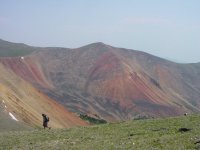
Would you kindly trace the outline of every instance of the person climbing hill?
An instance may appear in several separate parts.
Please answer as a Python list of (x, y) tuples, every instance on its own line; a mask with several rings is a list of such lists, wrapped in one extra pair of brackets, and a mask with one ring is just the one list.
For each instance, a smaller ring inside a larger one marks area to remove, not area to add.
[(47, 115), (43, 114), (42, 113), (43, 121), (43, 125), (44, 129), (47, 128), (51, 129), (51, 127), (48, 127), (49, 117)]

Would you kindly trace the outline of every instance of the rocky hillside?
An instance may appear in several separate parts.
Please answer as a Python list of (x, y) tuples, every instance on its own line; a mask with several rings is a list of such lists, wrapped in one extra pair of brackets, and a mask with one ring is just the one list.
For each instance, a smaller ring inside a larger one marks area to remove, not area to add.
[(42, 127), (42, 118), (41, 114), (44, 113), (48, 115), (51, 119), (50, 126), (54, 128), (64, 128), (68, 127), (83, 126), (88, 124), (83, 122), (80, 118), (70, 112), (65, 108), (61, 105), (44, 94), (33, 86), (14, 74), (12, 71), (4, 67), (1, 63), (0, 68), (0, 121), (0, 129), (10, 129), (14, 130), (27, 127), (28, 130), (28, 126), (35, 127)]
[(200, 100), (200, 64), (179, 64), (163, 59), (154, 56), (143, 52), (114, 47), (100, 43), (95, 43), (83, 47), (74, 49), (60, 48), (41, 48), (26, 56), (6, 57), (0, 58), (0, 62), (6, 69), (10, 69), (17, 75), (34, 86), (38, 90), (52, 99), (61, 104), (67, 109), (72, 112), (86, 114), (109, 121), (123, 120), (141, 117), (176, 116), (188, 112), (199, 112)]

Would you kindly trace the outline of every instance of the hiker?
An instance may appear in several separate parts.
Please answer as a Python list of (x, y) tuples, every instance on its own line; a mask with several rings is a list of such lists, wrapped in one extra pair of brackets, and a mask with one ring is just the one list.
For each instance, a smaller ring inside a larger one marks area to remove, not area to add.
[(50, 128), (52, 127), (48, 127), (49, 117), (47, 115), (43, 114), (42, 113), (43, 121), (43, 125), (44, 129), (47, 128), (51, 129)]

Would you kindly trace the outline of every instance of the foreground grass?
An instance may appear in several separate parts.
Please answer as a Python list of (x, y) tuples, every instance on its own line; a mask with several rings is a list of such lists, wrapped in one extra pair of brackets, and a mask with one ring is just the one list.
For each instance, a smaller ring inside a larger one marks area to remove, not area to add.
[[(160, 149), (175, 150), (196, 149), (200, 149), (200, 144), (198, 143), (200, 140), (200, 115), (193, 115), (191, 116), (186, 116), (174, 118), (143, 120), (132, 121), (93, 126), (91, 127), (83, 127), (71, 129), (64, 129), (40, 130), (28, 131), (10, 132), (0, 133), (0, 149), (25, 149), (23, 150), (32, 149), (50, 149), (54, 150), (63, 149), (81, 149), (79, 150), (98, 149), (100, 150), (105, 149), (127, 149), (156, 150)], [(187, 132), (178, 132), (179, 128), (190, 128), (191, 130)]]

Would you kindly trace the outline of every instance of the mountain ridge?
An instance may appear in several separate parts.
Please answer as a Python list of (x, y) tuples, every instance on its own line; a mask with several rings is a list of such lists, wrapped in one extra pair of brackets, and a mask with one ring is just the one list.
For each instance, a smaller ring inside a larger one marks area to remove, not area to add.
[[(105, 46), (121, 49), (129, 51), (133, 51), (146, 54), (147, 55), (153, 56), (158, 58), (161, 59), (169, 61), (174, 63), (183, 64), (193, 64), (200, 63), (200, 62), (183, 63), (179, 63), (169, 59), (157, 56), (153, 54), (148, 53), (140, 50), (138, 50), (127, 48), (118, 47), (109, 45), (109, 44), (102, 42), (96, 42), (88, 44), (74, 48), (65, 47), (61, 46), (57, 47), (52, 46), (54, 47), (44, 46), (33, 46), (29, 44), (15, 42), (11, 42), (6, 40), (0, 39), (0, 42), (3, 43), (9, 43), (15, 45), (13, 46), (20, 45), (24, 45), (22, 46), (37, 48), (41, 50), (50, 49), (77, 49), (86, 47), (99, 46)], [(16, 56), (12, 56), (10, 57), (14, 57)], [(2, 57), (1, 54), (0, 57)], [(0, 50), (2, 49), (1, 47)], [(22, 54), (21, 56), (23, 56)]]
[(200, 100), (200, 80), (199, 76), (200, 72), (200, 63), (190, 64), (180, 64), (160, 58), (144, 52), (121, 48), (113, 47), (100, 42), (99, 42), (73, 49), (53, 47), (35, 51), (22, 58), (20, 56), (9, 58), (0, 58), (0, 63), (4, 65), (7, 69), (11, 69), (16, 74), (52, 99), (56, 101), (70, 111), (79, 114), (87, 114), (99, 117), (108, 121), (112, 121), (132, 119), (136, 116), (141, 115), (154, 117), (169, 116), (175, 116), (183, 114), (186, 112), (199, 112)]

